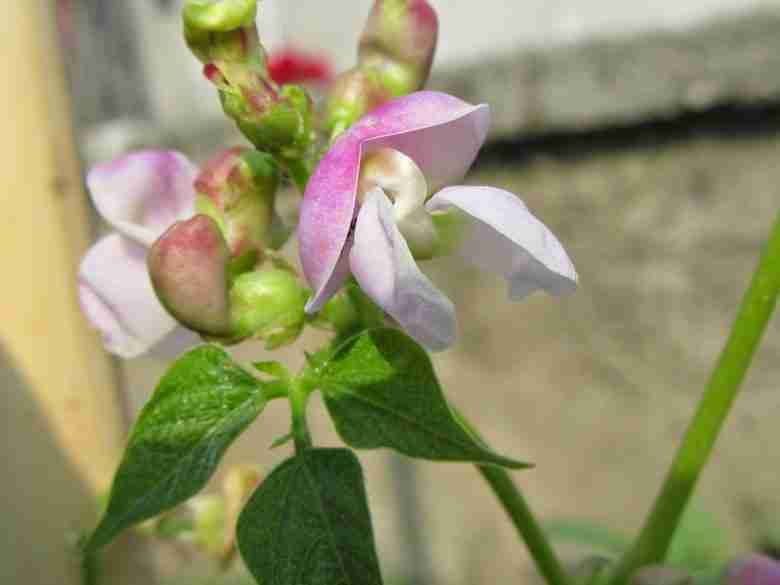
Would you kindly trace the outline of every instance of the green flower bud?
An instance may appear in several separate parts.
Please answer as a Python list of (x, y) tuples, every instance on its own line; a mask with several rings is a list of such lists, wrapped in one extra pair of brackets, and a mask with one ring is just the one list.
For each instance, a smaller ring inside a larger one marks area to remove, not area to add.
[(250, 94), (242, 94), (223, 101), (225, 112), (235, 120), (242, 133), (260, 150), (265, 150), (273, 153), (283, 160), (301, 158), (314, 140), (313, 121), (313, 104), (305, 90), (296, 85), (284, 85), (272, 100), (264, 100)]
[(356, 282), (350, 281), (338, 292), (314, 315), (308, 316), (310, 323), (315, 327), (335, 332), (338, 337), (345, 338), (355, 333), (362, 328), (382, 327), (385, 323), (385, 316), (383, 310), (376, 305), (362, 290)]
[(264, 252), (271, 242), (271, 227), (274, 220), (274, 202), (280, 179), (278, 166), (270, 155), (242, 147), (237, 147), (224, 152), (207, 163), (194, 183), (197, 192), (196, 207), (197, 212), (207, 215), (216, 221), (227, 243), (231, 257), (231, 275), (252, 269), (263, 258)]
[(238, 62), (251, 60), (259, 48), (264, 61), (264, 57), (254, 25), (257, 13), (256, 0), (188, 0), (182, 9), (183, 29), (186, 42), (195, 55), (205, 64), (215, 62)]
[(345, 288), (337, 293), (323, 306), (321, 310), (311, 317), (312, 326), (333, 331), (340, 335), (347, 335), (357, 329), (361, 323), (359, 310), (354, 300), (347, 289)]
[(235, 279), (230, 292), (230, 306), (233, 331), (241, 338), (252, 337), (265, 340), (267, 349), (273, 349), (293, 342), (301, 333), (305, 320), (304, 307), (308, 297), (308, 291), (302, 285), (297, 276), (287, 270), (274, 269), (244, 273)]
[(225, 32), (251, 25), (255, 20), (257, 12), (257, 0), (187, 0), (184, 5), (182, 14), (186, 29), (207, 32)]
[(259, 39), (255, 22), (257, 11), (256, 0), (188, 0), (183, 9), (184, 34), (189, 47), (204, 65), (204, 75), (218, 88), (221, 103), (226, 114), (234, 120), (241, 131), (259, 150), (267, 151), (284, 160), (301, 158), (313, 141), (311, 100), (302, 88), (295, 86), (286, 86), (280, 89), (270, 78), (267, 68), (265, 51)]
[(176, 223), (157, 240), (149, 251), (147, 262), (152, 283), (156, 293), (162, 304), (174, 318), (188, 328), (206, 335), (223, 336), (230, 334), (230, 315), (228, 307), (228, 287), (227, 268), (229, 257), (229, 250), (216, 222), (205, 215), (198, 215), (191, 219)]

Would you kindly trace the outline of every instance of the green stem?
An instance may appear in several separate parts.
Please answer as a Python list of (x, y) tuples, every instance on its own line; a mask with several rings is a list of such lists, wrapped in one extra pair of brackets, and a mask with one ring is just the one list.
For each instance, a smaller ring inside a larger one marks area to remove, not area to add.
[(509, 517), (518, 533), (525, 543), (539, 571), (549, 585), (568, 585), (570, 580), (550, 544), (520, 491), (515, 485), (507, 472), (502, 468), (490, 466), (477, 466), (478, 471), (488, 483)]
[(290, 159), (285, 161), (285, 167), (289, 175), (302, 196), (305, 191), (312, 171), (311, 162), (303, 158), (297, 159)]
[(289, 392), (289, 397), (292, 419), (292, 431), (296, 452), (300, 452), (311, 447), (312, 443), (311, 437), (307, 422), (306, 413), (306, 408), (310, 392), (300, 380), (292, 380)]
[[(533, 514), (521, 492), (516, 486), (507, 472), (502, 468), (484, 465), (476, 465), (478, 471), (489, 485), (500, 502), (519, 535), (525, 543), (538, 570), (545, 579), (549, 585), (569, 585), (571, 581), (538, 522)], [(460, 424), (480, 442), (486, 447), (488, 446), (484, 439), (458, 409), (451, 407), (453, 414)]]
[(780, 214), (778, 214), (767, 245), (740, 307), (729, 338), (714, 369), (702, 399), (671, 465), (659, 494), (636, 541), (619, 563), (610, 579), (610, 585), (624, 585), (634, 571), (643, 566), (660, 562), (664, 559), (671, 540), (701, 472), (710, 457), (715, 442), (733, 403), (776, 304), (780, 286)]

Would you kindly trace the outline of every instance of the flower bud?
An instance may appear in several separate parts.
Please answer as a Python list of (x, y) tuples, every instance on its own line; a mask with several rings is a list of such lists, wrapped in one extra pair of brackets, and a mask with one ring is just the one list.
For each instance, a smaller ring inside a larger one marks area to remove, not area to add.
[(193, 524), (191, 537), (195, 544), (201, 548), (208, 555), (218, 558), (223, 558), (227, 547), (226, 540), (227, 529), (226, 524), (226, 507), (223, 498), (214, 494), (201, 494), (190, 500), (187, 504), (191, 511)]
[(284, 157), (299, 157), (312, 141), (312, 104), (304, 90), (296, 86), (286, 86), (280, 89), (268, 74), (266, 53), (260, 41), (255, 23), (257, 12), (256, 0), (187, 0), (183, 10), (184, 33), (188, 46), (204, 65), (204, 76), (218, 88), (224, 112), (234, 120), (244, 135), (259, 149)]
[(231, 258), (231, 274), (253, 268), (263, 257), (264, 251), (271, 241), (271, 227), (274, 217), (274, 201), (279, 182), (279, 169), (271, 156), (249, 148), (237, 147), (224, 152), (206, 164), (195, 182), (195, 188), (197, 192), (196, 207), (197, 211), (214, 219), (220, 228), (228, 246)]
[(349, 287), (344, 287), (338, 292), (323, 306), (321, 310), (311, 317), (311, 324), (319, 328), (333, 331), (339, 335), (344, 336), (356, 330), (360, 325), (361, 321), (359, 308), (350, 292)]
[(224, 336), (230, 334), (230, 324), (227, 288), (228, 284), (227, 271), (229, 250), (216, 222), (206, 215), (198, 215), (191, 219), (175, 223), (154, 243), (146, 259), (152, 283), (159, 300), (172, 316), (183, 325), (199, 333), (216, 336)]
[(435, 12), (426, 0), (375, 0), (373, 7), (360, 40), (358, 54), (358, 65), (353, 69), (342, 74), (334, 83), (329, 92), (325, 123), (332, 135), (336, 136), (369, 111), (387, 100), (410, 93), (422, 88), (428, 79), (438, 37), (438, 20)]
[(394, 96), (404, 95), (422, 87), (428, 79), (437, 42), (438, 32), (438, 20), (435, 12), (426, 0), (376, 0), (359, 43), (359, 62), (375, 67), (380, 73), (384, 85), (390, 89)]
[(758, 554), (752, 554), (746, 558), (738, 560), (732, 563), (727, 570), (724, 585), (771, 585), (780, 583), (780, 561), (775, 560), (766, 556)]
[(257, 0), (186, 0), (182, 12), (184, 34), (188, 45), (195, 55), (205, 64), (217, 59), (229, 57), (232, 53), (236, 61), (243, 57), (249, 57), (249, 50), (256, 47), (250, 47), (257, 11)]
[(280, 269), (246, 272), (235, 279), (230, 292), (230, 305), (232, 324), (235, 334), (241, 338), (253, 337), (265, 340), (267, 349), (273, 349), (292, 342), (298, 337), (303, 328), (305, 317), (304, 308), (308, 295), (307, 289), (303, 287), (297, 276), (289, 271)]
[(325, 120), (325, 126), (334, 136), (339, 134), (348, 128), (366, 113), (394, 96), (383, 86), (376, 72), (369, 68), (356, 67), (338, 76), (330, 88), (326, 105)]

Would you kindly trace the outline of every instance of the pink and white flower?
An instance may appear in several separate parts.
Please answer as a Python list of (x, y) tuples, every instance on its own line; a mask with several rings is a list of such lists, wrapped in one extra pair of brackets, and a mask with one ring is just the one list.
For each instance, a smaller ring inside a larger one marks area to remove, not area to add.
[(148, 274), (146, 259), (149, 247), (174, 223), (194, 214), (195, 191), (193, 186), (198, 170), (183, 154), (169, 151), (141, 151), (98, 166), (88, 174), (87, 183), (92, 200), (101, 217), (114, 228), (114, 232), (104, 237), (92, 246), (82, 260), (78, 275), (79, 296), (82, 309), (92, 325), (100, 331), (107, 351), (125, 358), (135, 357), (152, 349), (167, 354), (194, 342), (195, 335), (179, 326), (157, 299)]
[(363, 290), (413, 337), (431, 350), (443, 350), (454, 342), (456, 331), (455, 311), (451, 302), (419, 269), (414, 259), (434, 256), (441, 239), (434, 216), (455, 209), (470, 219), (458, 249), (469, 261), (508, 279), (510, 300), (519, 300), (540, 289), (557, 296), (576, 289), (577, 273), (558, 239), (515, 195), (493, 187), (449, 186), (467, 173), (486, 137), (489, 124), (489, 108), (485, 105), (474, 106), (444, 93), (422, 91), (390, 101), (369, 113), (338, 139), (317, 167), (306, 189), (299, 222), (299, 245), (304, 272), (314, 291), (306, 311), (315, 312), (339, 289), (351, 271)]
[(734, 562), (727, 568), (724, 585), (777, 585), (780, 581), (780, 561), (768, 557), (760, 554), (753, 554)]

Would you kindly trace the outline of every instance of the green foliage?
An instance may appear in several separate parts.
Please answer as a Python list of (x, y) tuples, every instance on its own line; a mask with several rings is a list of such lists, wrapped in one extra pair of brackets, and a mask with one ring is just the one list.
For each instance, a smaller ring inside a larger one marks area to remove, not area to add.
[(464, 461), (523, 469), (529, 465), (493, 453), (459, 424), (449, 407), (436, 378), (430, 359), (424, 349), (401, 331), (386, 328), (366, 331), (348, 340), (322, 368), (319, 380), (327, 408), (342, 439), (351, 447), (367, 449), (389, 447), (411, 457), (445, 461)]
[(373, 534), (360, 464), (352, 452), (344, 449), (305, 449), (278, 466), (256, 491), (247, 504), (238, 521), (237, 534), (239, 550), (248, 568), (262, 585), (377, 585), (382, 583), (375, 551)]
[(225, 351), (215, 345), (205, 345), (192, 350), (178, 360), (161, 380), (154, 394), (142, 411), (133, 429), (122, 461), (115, 477), (106, 512), (86, 546), (87, 551), (93, 551), (111, 541), (119, 532), (133, 524), (150, 518), (183, 502), (198, 492), (210, 478), (227, 447), (261, 412), (267, 401), (262, 384), (232, 361)]

